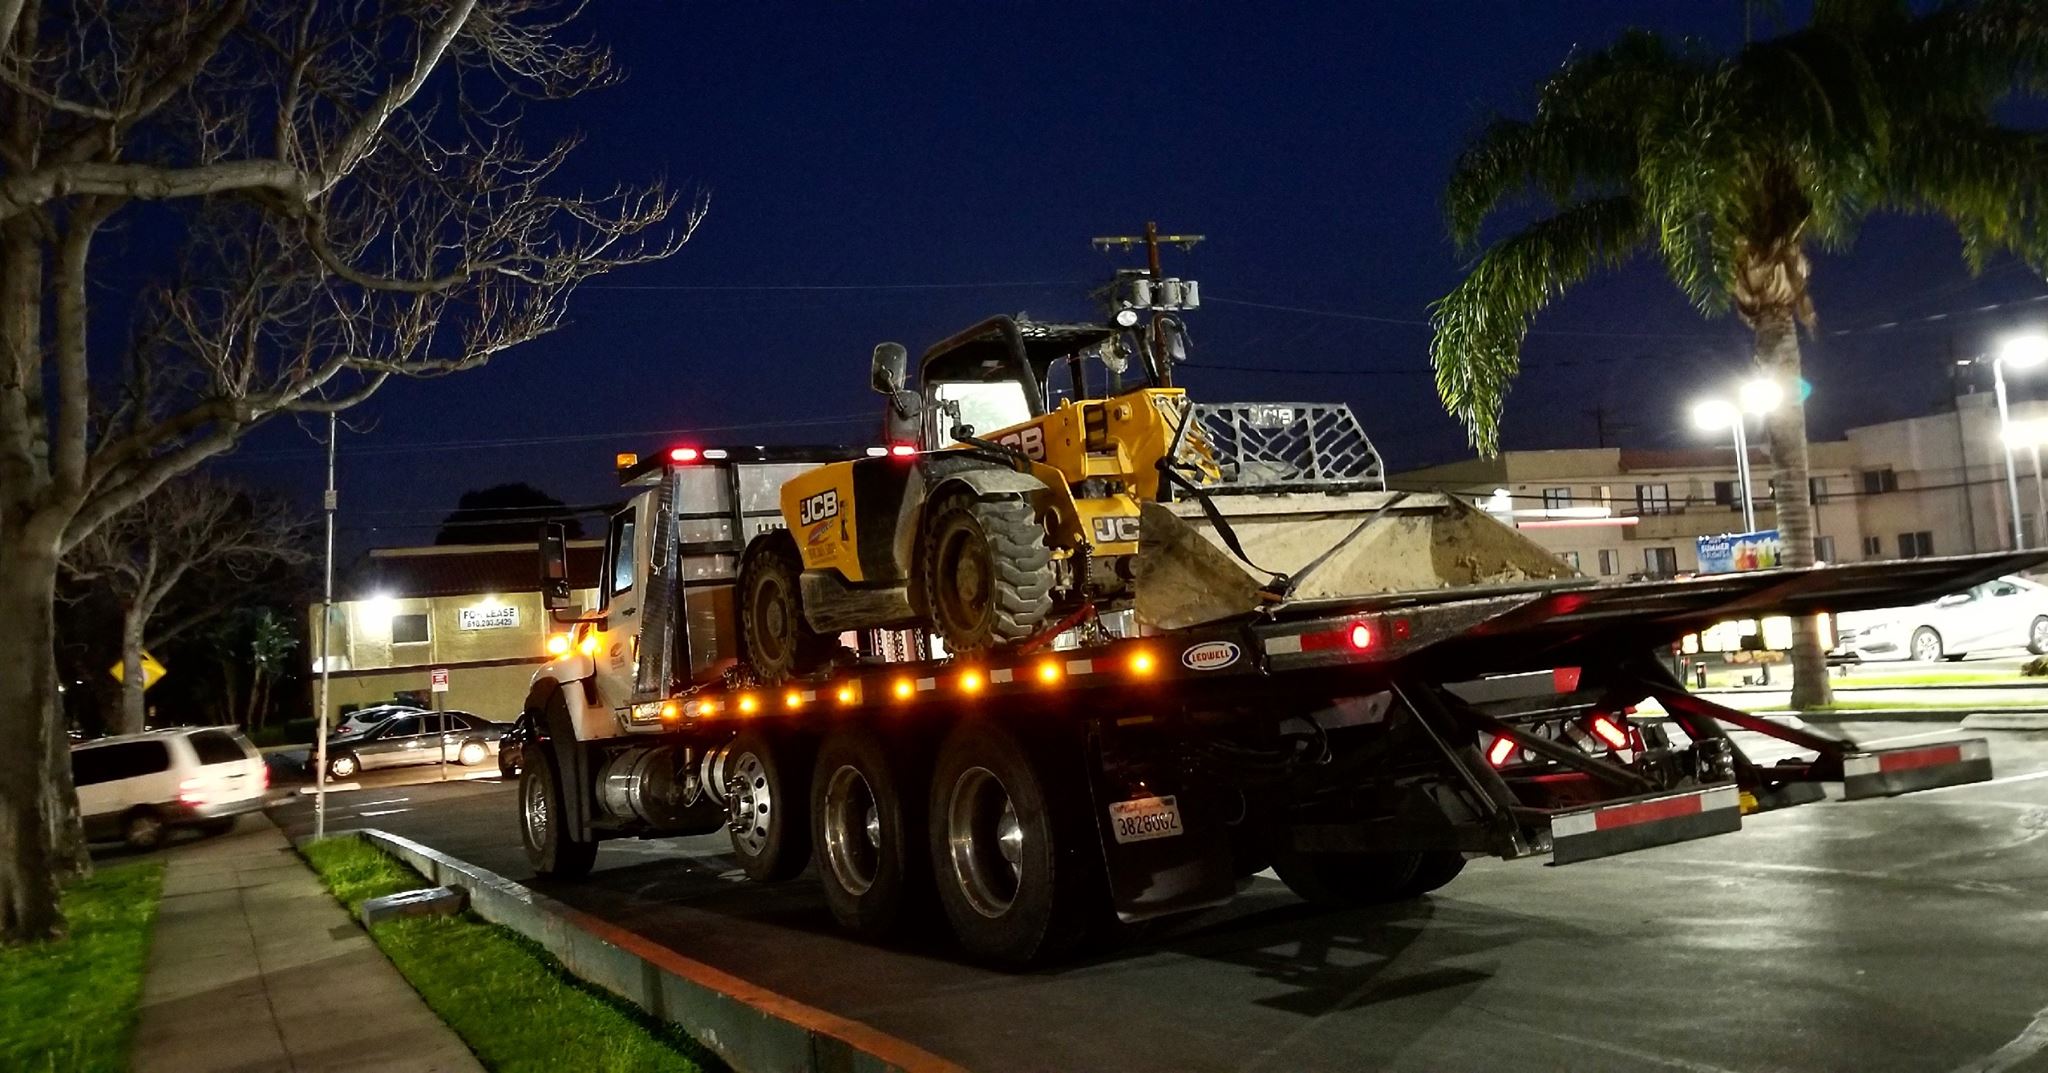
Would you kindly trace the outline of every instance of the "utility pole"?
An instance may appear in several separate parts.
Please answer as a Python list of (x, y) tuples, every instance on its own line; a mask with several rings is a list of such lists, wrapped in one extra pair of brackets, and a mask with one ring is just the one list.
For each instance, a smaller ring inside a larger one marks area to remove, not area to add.
[(338, 501), (336, 486), (336, 454), (338, 423), (337, 413), (329, 412), (325, 491), (322, 499), (325, 522), (325, 563), (320, 638), (320, 673), (316, 704), (317, 732), (315, 759), (315, 839), (324, 838), (324, 831), (331, 664), (331, 622), (333, 601), (335, 520)]
[(1152, 378), (1159, 387), (1172, 387), (1173, 350), (1185, 351), (1185, 336), (1176, 312), (1199, 308), (1199, 288), (1196, 281), (1167, 278), (1162, 270), (1161, 245), (1173, 245), (1186, 253), (1206, 237), (1198, 234), (1160, 235), (1156, 222), (1147, 221), (1142, 236), (1099, 236), (1091, 239), (1091, 245), (1100, 250), (1121, 249), (1126, 251), (1142, 245), (1147, 253), (1147, 269), (1118, 269), (1114, 280), (1097, 295), (1104, 299), (1119, 327), (1139, 328), (1140, 310), (1154, 314), (1140, 331)]

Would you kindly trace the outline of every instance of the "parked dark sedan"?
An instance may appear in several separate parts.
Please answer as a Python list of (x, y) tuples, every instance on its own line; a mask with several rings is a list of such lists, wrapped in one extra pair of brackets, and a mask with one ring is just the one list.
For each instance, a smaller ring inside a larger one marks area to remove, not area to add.
[(364, 770), (446, 761), (474, 767), (490, 759), (509, 726), (462, 711), (424, 712), (395, 714), (362, 733), (330, 741), (328, 767), (330, 778), (349, 778)]
[(499, 741), (497, 753), (499, 769), (503, 777), (510, 778), (519, 774), (524, 765), (523, 749), (533, 736), (532, 716), (523, 712)]

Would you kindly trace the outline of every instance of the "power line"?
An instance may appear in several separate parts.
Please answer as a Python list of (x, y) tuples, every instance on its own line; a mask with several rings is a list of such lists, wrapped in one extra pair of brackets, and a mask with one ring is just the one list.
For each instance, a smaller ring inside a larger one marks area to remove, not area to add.
[[(1408, 327), (1434, 328), (1433, 323), (1427, 319), (1403, 318), (1212, 296), (1204, 296), (1206, 302), (1347, 320)], [(1673, 338), (1722, 339), (1722, 333), (1706, 332), (1631, 332), (1537, 328), (1531, 327), (1527, 334), (1566, 337), (1654, 339)]]
[(896, 291), (918, 291), (1032, 288), (1085, 285), (1091, 281), (1064, 279), (956, 283), (819, 284), (757, 284), (735, 285), (647, 284), (581, 284), (578, 290), (686, 292), (739, 292), (743, 293)]
[[(872, 412), (835, 417), (650, 430), (625, 430), (609, 432), (476, 440), (363, 445), (345, 452), (349, 457), (487, 449), (557, 444), (602, 442), (619, 440), (701, 436), (710, 433), (804, 427), (831, 427), (875, 420)], [(238, 459), (293, 459), (322, 455), (323, 451), (288, 449), (233, 455)]]

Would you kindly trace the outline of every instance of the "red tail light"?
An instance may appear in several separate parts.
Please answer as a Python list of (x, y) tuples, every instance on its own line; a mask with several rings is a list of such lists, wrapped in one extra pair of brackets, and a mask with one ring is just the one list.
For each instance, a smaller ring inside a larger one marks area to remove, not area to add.
[(888, 450), (891, 457), (901, 459), (915, 457), (918, 453), (918, 448), (910, 444), (898, 443), (890, 446)]
[(184, 804), (193, 805), (204, 804), (208, 798), (205, 789), (206, 781), (201, 779), (187, 779), (180, 783), (179, 801)]
[(1612, 749), (1619, 750), (1628, 748), (1629, 740), (1626, 731), (1606, 715), (1602, 714), (1593, 717), (1590, 721), (1590, 726), (1593, 732)]
[(688, 447), (677, 447), (670, 450), (668, 454), (672, 462), (682, 463), (695, 462), (699, 457), (700, 453), (697, 449)]
[(1511, 739), (1504, 737), (1495, 739), (1488, 751), (1487, 758), (1491, 766), (1498, 769), (1506, 764), (1516, 749), (1516, 745)]
[(1354, 623), (1349, 629), (1348, 640), (1351, 647), (1357, 650), (1367, 650), (1374, 644), (1375, 638), (1371, 628), (1367, 623)]

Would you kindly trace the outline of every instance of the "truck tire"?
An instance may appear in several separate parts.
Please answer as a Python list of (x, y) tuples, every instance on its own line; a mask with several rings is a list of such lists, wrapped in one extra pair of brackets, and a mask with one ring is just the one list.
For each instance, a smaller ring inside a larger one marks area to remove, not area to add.
[(821, 744), (811, 780), (812, 838), (821, 885), (834, 918), (844, 927), (870, 939), (902, 934), (918, 917), (927, 916), (932, 890), (926, 834), (926, 785), (923, 772), (898, 741), (892, 749), (870, 730), (847, 727), (831, 732)]
[(1418, 897), (1439, 889), (1458, 877), (1466, 866), (1467, 860), (1463, 853), (1453, 850), (1436, 850), (1420, 852), (1417, 866), (1408, 884), (1404, 887), (1401, 897)]
[[(1298, 896), (1313, 905), (1329, 908), (1353, 908), (1404, 900), (1436, 887), (1421, 884), (1441, 878), (1434, 886), (1449, 882), (1456, 870), (1444, 876), (1445, 863), (1430, 857), (1435, 870), (1423, 875), (1424, 854), (1411, 852), (1306, 853), (1276, 846), (1273, 865), (1276, 874)], [(1462, 870), (1463, 860), (1460, 855), (1456, 869)]]
[(971, 653), (1028, 639), (1041, 628), (1051, 612), (1054, 572), (1045, 534), (1029, 503), (1019, 499), (978, 499), (961, 496), (940, 501), (925, 528), (920, 553), (922, 591), (931, 626), (953, 653)]
[(588, 875), (594, 865), (598, 847), (595, 840), (579, 840), (568, 830), (563, 805), (563, 793), (554, 756), (544, 744), (534, 741), (526, 750), (519, 792), (522, 841), (531, 867), (540, 875), (559, 879), (579, 879)]
[(974, 957), (1005, 967), (1021, 967), (1057, 959), (1109, 917), (1106, 883), (1083, 778), (1048, 779), (1046, 767), (1013, 734), (985, 720), (961, 722), (942, 744), (934, 769), (930, 810), (930, 846), (940, 903), (961, 945)]
[(807, 818), (809, 758), (801, 755), (797, 741), (787, 738), (772, 740), (756, 730), (744, 730), (729, 744), (723, 767), (725, 782), (723, 793), (734, 856), (748, 877), (761, 883), (788, 880), (801, 873), (811, 856), (810, 825)]
[(743, 556), (738, 583), (740, 630), (745, 661), (761, 681), (771, 684), (807, 674), (828, 662), (837, 647), (833, 638), (820, 636), (810, 628), (802, 612), (800, 579), (803, 567), (794, 539), (787, 530), (778, 530), (754, 540)]

